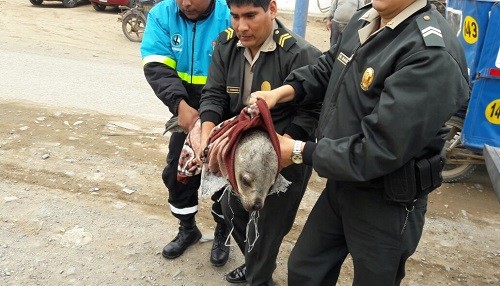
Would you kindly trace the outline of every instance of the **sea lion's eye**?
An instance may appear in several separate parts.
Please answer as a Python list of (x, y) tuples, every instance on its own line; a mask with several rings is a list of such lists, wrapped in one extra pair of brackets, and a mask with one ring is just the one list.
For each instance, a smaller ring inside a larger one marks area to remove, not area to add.
[(241, 181), (244, 186), (249, 187), (250, 187), (253, 179), (251, 175), (250, 177), (250, 174), (246, 173), (248, 174), (243, 174), (241, 177)]

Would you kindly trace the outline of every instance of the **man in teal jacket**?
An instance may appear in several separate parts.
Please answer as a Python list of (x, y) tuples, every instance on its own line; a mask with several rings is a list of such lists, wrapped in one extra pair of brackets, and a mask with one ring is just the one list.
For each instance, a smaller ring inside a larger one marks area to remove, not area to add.
[[(179, 158), (187, 133), (194, 125), (199, 116), (197, 111), (202, 89), (206, 81), (213, 50), (218, 34), (230, 25), (230, 13), (224, 0), (197, 0), (187, 1), (164, 0), (153, 7), (149, 13), (146, 27), (141, 46), (141, 51), (145, 77), (157, 96), (169, 109), (172, 114), (178, 117), (178, 122), (185, 132), (174, 132), (170, 138), (167, 165), (164, 169), (162, 178), (169, 191), (169, 201), (171, 213), (180, 221), (179, 233), (171, 242), (164, 247), (162, 254), (165, 258), (172, 259), (181, 255), (187, 247), (197, 242), (202, 236), (195, 222), (195, 215), (198, 209), (198, 200), (197, 191), (200, 185), (200, 175), (190, 178), (187, 184), (177, 181), (177, 169)], [(217, 223), (210, 260), (214, 266), (222, 266), (228, 261), (229, 247), (223, 245), (229, 233), (225, 224), (220, 205), (215, 194), (213, 198), (212, 214)]]

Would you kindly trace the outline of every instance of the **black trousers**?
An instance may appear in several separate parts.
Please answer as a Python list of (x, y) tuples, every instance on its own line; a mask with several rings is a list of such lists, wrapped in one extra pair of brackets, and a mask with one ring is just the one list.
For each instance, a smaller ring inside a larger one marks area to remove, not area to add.
[(251, 221), (251, 216), (242, 206), (237, 196), (231, 192), (227, 191), (224, 194), (221, 201), (223, 213), (226, 220), (226, 225), (230, 228), (234, 227), (232, 234), (240, 249), (245, 257), (247, 285), (273, 285), (272, 275), (276, 267), (276, 260), (280, 246), (284, 237), (290, 230), (292, 226), (301, 200), (305, 191), (312, 172), (312, 168), (304, 165), (295, 165), (287, 167), (280, 172), (288, 181), (292, 182), (285, 193), (273, 194), (267, 196), (263, 209), (255, 213), (255, 217)]
[[(198, 190), (200, 186), (201, 179), (201, 175), (194, 176), (190, 178), (188, 184), (184, 184), (178, 181), (177, 180), (177, 170), (180, 154), (187, 134), (180, 132), (175, 132), (171, 134), (169, 145), (169, 149), (167, 157), (167, 164), (163, 171), (162, 176), (163, 181), (169, 192), (168, 201), (172, 214), (181, 221), (188, 221), (193, 220), (198, 210)], [(224, 223), (224, 219), (220, 203), (218, 201), (222, 193), (223, 192), (216, 192), (212, 197), (213, 202), (212, 209), (212, 214), (216, 223)]]
[(360, 184), (336, 182), (329, 179), (325, 189), (314, 206), (291, 254), (288, 263), (288, 285), (336, 285), (342, 264), (349, 252), (352, 256), (354, 268), (354, 280), (353, 285), (381, 285), (385, 286), (399, 285), (405, 274), (405, 262), (415, 251), (422, 234), (427, 204), (427, 195), (418, 198), (413, 208), (386, 202), (383, 193), (383, 184)]

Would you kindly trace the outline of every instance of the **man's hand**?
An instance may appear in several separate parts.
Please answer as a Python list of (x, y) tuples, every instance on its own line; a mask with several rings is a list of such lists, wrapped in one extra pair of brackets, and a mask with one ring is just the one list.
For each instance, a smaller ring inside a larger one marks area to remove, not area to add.
[(249, 101), (249, 105), (254, 104), (258, 98), (264, 99), (267, 105), (270, 110), (278, 103), (286, 102), (294, 100), (295, 95), (295, 91), (291, 85), (285, 85), (269, 91), (258, 91), (251, 93)]
[(266, 103), (269, 109), (271, 109), (277, 104), (277, 100), (278, 98), (274, 89), (270, 91), (258, 91), (251, 93), (249, 101), (249, 105), (256, 103), (256, 102), (258, 98), (263, 99)]
[(291, 160), (292, 153), (295, 140), (293, 139), (289, 136), (285, 134), (284, 136), (277, 134), (278, 140), (279, 141), (281, 154), (280, 155), (280, 165), (283, 169), (284, 168), (294, 163)]
[(198, 163), (200, 166), (205, 162), (202, 162), (204, 158), (201, 158), (205, 155), (204, 152), (205, 150), (208, 145), (208, 141), (211, 131), (216, 125), (212, 122), (207, 121), (203, 123), (202, 122), (201, 129), (200, 142), (199, 146), (199, 150), (196, 155), (196, 160), (197, 158)]
[(178, 122), (179, 126), (183, 129), (185, 133), (188, 133), (194, 126), (196, 121), (199, 117), (198, 111), (190, 106), (183, 100), (179, 103), (178, 112)]

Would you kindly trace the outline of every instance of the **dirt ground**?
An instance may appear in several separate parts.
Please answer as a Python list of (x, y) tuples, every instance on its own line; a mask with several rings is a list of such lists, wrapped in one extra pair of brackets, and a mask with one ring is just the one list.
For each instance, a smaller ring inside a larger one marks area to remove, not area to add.
[[(161, 256), (161, 249), (177, 233), (177, 222), (170, 214), (166, 200), (167, 192), (159, 179), (165, 160), (168, 137), (161, 134), (163, 123), (138, 117), (101, 114), (94, 111), (64, 108), (11, 100), (0, 100), (0, 285), (228, 285), (222, 277), (244, 261), (237, 248), (233, 246), (229, 262), (222, 268), (212, 267), (208, 260), (214, 224), (209, 211), (210, 202), (202, 201), (197, 219), (203, 234), (202, 242), (190, 248), (179, 259), (167, 260)], [(485, 169), (481, 167), (472, 177), (459, 183), (445, 184), (430, 195), (426, 226), (417, 252), (409, 259), (404, 285), (500, 285), (500, 219), (499, 206)], [(28, 0), (18, 1), (0, 0), (1, 17), (0, 50), (46, 55), (55, 58), (76, 58), (106, 63), (119, 62), (135, 65), (139, 63), (138, 43), (129, 42), (122, 33), (116, 10), (97, 12), (88, 4), (65, 10), (59, 2), (49, 2), (41, 7), (33, 7)], [(274, 278), (278, 285), (286, 285), (286, 261), (307, 216), (326, 181), (313, 175), (297, 216), (293, 229), (286, 237), (282, 245)], [(319, 22), (309, 21), (305, 37), (324, 51), (328, 46), (328, 33)], [(338, 285), (351, 285), (353, 270), (351, 260), (347, 258)], [(290, 16), (281, 18), (291, 27)], [(0, 63), (2, 69), (10, 68)]]

